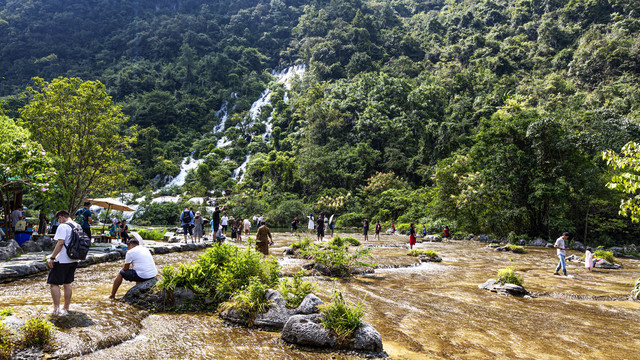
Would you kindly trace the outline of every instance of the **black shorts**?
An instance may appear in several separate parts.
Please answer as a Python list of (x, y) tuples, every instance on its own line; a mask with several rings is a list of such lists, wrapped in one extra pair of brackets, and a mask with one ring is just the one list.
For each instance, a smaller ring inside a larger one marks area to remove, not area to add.
[(120, 274), (125, 280), (133, 282), (143, 282), (148, 280), (150, 279), (144, 279), (139, 276), (138, 275), (135, 270), (131, 269), (128, 270), (122, 270), (121, 269)]
[(76, 262), (68, 263), (64, 263), (54, 262), (53, 268), (51, 268), (47, 280), (47, 284), (56, 285), (71, 284), (74, 280), (74, 276), (78, 263)]
[(186, 224), (182, 226), (183, 228), (183, 233), (185, 236), (188, 235), (193, 235), (192, 229), (190, 225), (188, 224)]
[(368, 228), (364, 228), (363, 231), (363, 235), (367, 235), (368, 233)]
[(324, 236), (324, 228), (318, 228), (317, 232), (318, 236)]
[(226, 232), (228, 227), (228, 225), (222, 225), (222, 231)]

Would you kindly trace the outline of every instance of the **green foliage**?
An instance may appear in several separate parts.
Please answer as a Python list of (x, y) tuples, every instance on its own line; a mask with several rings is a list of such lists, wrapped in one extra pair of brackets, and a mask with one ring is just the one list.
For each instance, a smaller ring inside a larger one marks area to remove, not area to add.
[(135, 129), (129, 129), (126, 133), (124, 127), (128, 118), (107, 94), (106, 87), (99, 81), (83, 81), (79, 78), (66, 78), (60, 77), (48, 82), (40, 78), (34, 78), (36, 88), (28, 87), (29, 103), (20, 110), (22, 122), (31, 131), (33, 138), (41, 143), (45, 151), (54, 156), (57, 173), (55, 184), (58, 189), (58, 195), (55, 201), (62, 208), (72, 211), (78, 208), (88, 195), (123, 189), (133, 163), (127, 156), (131, 144), (135, 139)]
[(593, 254), (594, 256), (595, 257), (603, 259), (610, 263), (615, 263), (615, 258), (612, 251), (599, 250), (595, 250)]
[(287, 307), (292, 308), (297, 308), (308, 294), (316, 292), (318, 288), (316, 284), (307, 280), (303, 280), (301, 275), (294, 275), (293, 278), (282, 278), (278, 286), (278, 290), (287, 302)]
[(312, 243), (312, 239), (308, 238), (309, 237), (304, 237), (304, 238), (293, 243), (291, 246), (294, 249), (306, 250), (310, 245)]
[(362, 226), (362, 221), (364, 217), (362, 214), (358, 213), (345, 213), (347, 214), (343, 214), (337, 218), (336, 222), (336, 226), (339, 227), (358, 227)]
[(12, 357), (13, 351), (16, 346), (16, 344), (13, 339), (12, 334), (9, 328), (5, 324), (0, 323), (0, 360), (10, 360)]
[(514, 253), (524, 254), (528, 252), (527, 251), (524, 247), (516, 245), (510, 244), (508, 244), (507, 247)]
[(355, 268), (371, 266), (373, 264), (363, 263), (360, 259), (373, 257), (370, 253), (371, 249), (358, 249), (350, 253), (346, 245), (337, 246), (329, 244), (327, 249), (321, 245), (311, 245), (308, 250), (301, 251), (303, 256), (313, 258), (316, 262), (315, 268), (323, 274), (338, 277), (345, 277), (350, 275)]
[(342, 341), (347, 340), (351, 337), (356, 329), (362, 325), (362, 318), (366, 312), (364, 306), (361, 302), (357, 304), (351, 304), (345, 301), (342, 292), (335, 290), (331, 296), (331, 301), (327, 304), (320, 306), (320, 311), (323, 316), (321, 322), (324, 327), (334, 332)]
[(54, 333), (58, 329), (49, 321), (41, 316), (36, 316), (28, 319), (22, 328), (23, 338), (23, 345), (26, 347), (36, 346), (41, 347), (47, 347), (52, 345)]
[(13, 314), (13, 308), (9, 307), (5, 307), (5, 308), (0, 309), (0, 321), (3, 317), (10, 316)]
[(267, 288), (267, 286), (261, 282), (259, 278), (255, 277), (251, 277), (247, 286), (244, 288), (234, 293), (230, 300), (221, 304), (220, 311), (227, 309), (232, 309), (248, 315), (254, 315), (258, 313), (263, 313), (267, 311), (271, 302), (266, 299), (265, 295)]
[(630, 217), (633, 222), (640, 222), (640, 207), (639, 203), (640, 197), (637, 190), (640, 189), (640, 151), (640, 144), (631, 141), (622, 148), (621, 155), (609, 150), (603, 152), (603, 159), (607, 161), (607, 165), (619, 171), (611, 180), (607, 185), (611, 189), (618, 190), (628, 194), (628, 198), (622, 200), (620, 206), (620, 214), (626, 216)]
[(344, 246), (345, 242), (344, 241), (339, 235), (335, 235), (333, 239), (330, 242), (330, 244), (337, 247), (341, 247)]
[(496, 281), (497, 281), (503, 284), (508, 284), (521, 285), (524, 281), (521, 276), (517, 275), (515, 272), (516, 268), (510, 267), (508, 268), (502, 269), (498, 271)]
[(179, 224), (180, 215), (184, 208), (183, 204), (170, 202), (158, 203), (147, 202), (140, 205), (131, 222), (137, 225), (174, 225)]
[(421, 255), (425, 255), (429, 258), (434, 258), (438, 257), (438, 252), (434, 250), (416, 249), (412, 249), (407, 255), (416, 257)]
[(135, 230), (143, 239), (148, 240), (163, 240), (166, 229), (153, 229), (149, 230), (145, 229), (137, 229)]
[(252, 278), (266, 288), (274, 288), (278, 283), (280, 266), (275, 258), (265, 258), (250, 247), (248, 249), (242, 250), (235, 246), (224, 244), (209, 249), (206, 253), (202, 254), (196, 262), (191, 264), (182, 264), (177, 268), (168, 265), (162, 269), (161, 279), (156, 286), (161, 289), (172, 290), (179, 287), (185, 287), (191, 289), (202, 297), (208, 297), (213, 299), (212, 308), (229, 299), (238, 291), (244, 289), (249, 285)]

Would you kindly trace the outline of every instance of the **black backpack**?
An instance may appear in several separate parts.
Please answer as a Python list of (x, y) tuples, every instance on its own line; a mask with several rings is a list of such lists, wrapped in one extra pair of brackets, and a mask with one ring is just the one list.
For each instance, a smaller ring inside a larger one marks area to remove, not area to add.
[(71, 236), (68, 247), (65, 243), (66, 252), (70, 259), (77, 260), (85, 260), (87, 256), (89, 249), (91, 245), (91, 240), (88, 235), (84, 232), (80, 226), (75, 226), (69, 223), (63, 223), (66, 225), (70, 226), (72, 230), (71, 232)]
[(183, 214), (182, 222), (185, 223), (190, 223), (191, 221), (191, 216), (189, 211), (184, 211)]

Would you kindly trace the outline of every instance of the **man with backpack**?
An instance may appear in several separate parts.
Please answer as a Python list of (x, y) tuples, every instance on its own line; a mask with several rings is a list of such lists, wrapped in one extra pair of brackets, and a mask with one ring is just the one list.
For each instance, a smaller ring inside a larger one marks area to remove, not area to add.
[(85, 200), (83, 208), (77, 210), (75, 214), (76, 218), (75, 217), (75, 222), (81, 226), (83, 231), (84, 231), (90, 239), (92, 235), (91, 232), (91, 223), (93, 222), (92, 217), (92, 213), (90, 209), (91, 203)]
[(192, 240), (193, 240), (192, 224), (193, 225), (194, 225), (193, 221), (195, 217), (193, 212), (188, 209), (190, 208), (186, 207), (185, 206), (185, 210), (181, 213), (180, 217), (181, 225), (183, 229), (184, 239), (185, 243), (187, 243), (187, 233)]
[[(86, 257), (90, 243), (90, 238), (88, 238), (79, 225), (70, 219), (70, 215), (67, 211), (61, 210), (56, 213), (55, 218), (60, 224), (57, 229), (54, 238), (57, 242), (48, 262), (50, 270), (47, 281), (50, 286), (51, 295), (53, 300), (53, 315), (59, 315), (68, 313), (72, 295), (72, 289), (71, 284), (74, 280), (75, 271), (77, 267), (77, 261)], [(64, 304), (62, 312), (60, 309), (60, 295), (61, 297), (60, 284), (64, 289)], [(69, 257), (69, 253), (75, 256)]]

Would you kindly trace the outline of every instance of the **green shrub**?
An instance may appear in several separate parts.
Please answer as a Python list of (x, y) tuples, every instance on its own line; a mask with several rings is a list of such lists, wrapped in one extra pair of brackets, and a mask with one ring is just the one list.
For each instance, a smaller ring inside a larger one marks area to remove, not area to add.
[(344, 299), (342, 293), (335, 290), (331, 296), (331, 301), (327, 304), (320, 306), (320, 311), (323, 316), (321, 323), (324, 327), (334, 332), (342, 341), (350, 338), (355, 330), (362, 325), (362, 320), (361, 320), (365, 313), (364, 307), (362, 303), (354, 304), (348, 304)]
[(353, 246), (359, 246), (361, 245), (360, 241), (353, 237), (346, 237), (342, 239), (344, 242), (348, 243)]
[(13, 313), (13, 308), (9, 307), (4, 308), (0, 309), (0, 320), (6, 316), (11, 316)]
[(164, 229), (154, 229), (150, 230), (144, 229), (136, 229), (135, 231), (145, 240), (163, 240), (164, 238), (164, 233), (167, 231)]
[(329, 243), (334, 246), (340, 247), (344, 245), (344, 241), (339, 235), (335, 235), (334, 237)]
[(310, 281), (304, 280), (303, 281), (299, 275), (294, 275), (292, 279), (288, 278), (281, 279), (278, 290), (287, 302), (287, 307), (292, 308), (297, 308), (308, 294), (317, 291), (317, 285)]
[(249, 315), (253, 318), (258, 313), (263, 313), (267, 311), (271, 302), (266, 299), (265, 295), (267, 288), (260, 280), (258, 277), (251, 277), (249, 280), (249, 284), (243, 289), (237, 292), (231, 297), (229, 301), (223, 303), (220, 308), (221, 311), (225, 309), (232, 309)]
[(362, 263), (361, 259), (365, 257), (373, 257), (370, 253), (370, 249), (357, 249), (351, 254), (346, 246), (336, 246), (331, 244), (328, 249), (320, 246), (310, 246), (308, 250), (302, 251), (302, 256), (313, 258), (316, 262), (315, 269), (328, 276), (344, 277), (349, 276), (354, 268), (365, 266), (372, 266), (372, 264)]
[(215, 300), (209, 306), (213, 309), (223, 302), (228, 300), (238, 291), (246, 288), (253, 277), (257, 278), (261, 284), (268, 288), (274, 288), (278, 283), (280, 266), (276, 258), (264, 258), (262, 254), (255, 251), (252, 247), (241, 249), (232, 245), (225, 244), (211, 248), (205, 253), (201, 255), (197, 261), (191, 264), (182, 264), (177, 268), (170, 266), (164, 267), (161, 273), (162, 279), (157, 283), (158, 288), (172, 291), (179, 286), (191, 289), (201, 298), (209, 298)]
[(595, 250), (595, 252), (593, 254), (595, 257), (603, 259), (612, 264), (615, 262), (615, 259), (612, 251), (599, 250)]
[(341, 228), (346, 227), (358, 227), (362, 226), (362, 222), (364, 217), (364, 215), (360, 213), (348, 213), (341, 215), (337, 218), (336, 222), (336, 226)]
[(524, 247), (516, 245), (508, 244), (507, 247), (514, 253), (524, 254), (528, 252), (527, 251)]
[(502, 269), (498, 271), (498, 276), (495, 280), (503, 284), (507, 284), (522, 285), (524, 281), (523, 280), (519, 275), (515, 274), (515, 269), (511, 267), (503, 269)]
[(11, 332), (7, 326), (1, 323), (0, 324), (0, 360), (8, 360), (12, 358), (12, 354), (14, 349), (16, 345), (12, 337)]
[(437, 251), (432, 250), (416, 249), (412, 249), (408, 254), (409, 256), (413, 256), (418, 257), (416, 256), (424, 255), (430, 258), (434, 258), (439, 256), (438, 255)]
[(53, 336), (57, 328), (50, 322), (42, 316), (37, 316), (27, 320), (25, 324), (22, 328), (23, 336), (23, 345), (26, 347), (36, 346), (40, 347), (44, 347), (52, 345)]
[(307, 249), (312, 242), (312, 241), (310, 238), (306, 237), (294, 243), (290, 246), (294, 249), (298, 249), (303, 250)]

